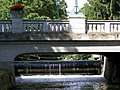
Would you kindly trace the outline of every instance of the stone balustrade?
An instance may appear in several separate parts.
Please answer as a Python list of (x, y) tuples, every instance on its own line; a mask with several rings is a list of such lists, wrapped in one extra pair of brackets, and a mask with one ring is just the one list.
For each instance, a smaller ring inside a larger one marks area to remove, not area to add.
[[(86, 20), (84, 23), (84, 20), (79, 19), (78, 21), (77, 19), (77, 24), (73, 22), (76, 22), (76, 18), (72, 18), (74, 19), (66, 20), (0, 20), (0, 33), (4, 33), (8, 32), (15, 33), (32, 32), (62, 32), (83, 33), (88, 33), (86, 34), (91, 33), (119, 33), (120, 31), (120, 20)], [(80, 20), (82, 21), (80, 23)], [(77, 25), (74, 25), (75, 24)]]
[(96, 32), (109, 33), (119, 33), (120, 31), (120, 20), (88, 20), (87, 23), (87, 33), (92, 33), (90, 32), (94, 33)]
[(63, 20), (65, 21), (55, 20), (25, 20), (27, 21), (23, 21), (23, 32), (56, 32), (65, 31), (69, 31), (69, 21), (65, 20), (67, 21)]
[(12, 23), (12, 21), (10, 20), (0, 20), (0, 33), (5, 32), (12, 32), (12, 27), (11, 29)]

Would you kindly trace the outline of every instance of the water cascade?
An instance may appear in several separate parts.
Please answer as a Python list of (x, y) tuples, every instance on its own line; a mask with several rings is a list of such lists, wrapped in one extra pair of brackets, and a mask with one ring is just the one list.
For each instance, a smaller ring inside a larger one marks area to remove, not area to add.
[(44, 60), (46, 61), (23, 61), (25, 62), (21, 61), (15, 61), (14, 64), (15, 62), (15, 67), (16, 75), (24, 74), (26, 75), (30, 74), (37, 75), (68, 75), (70, 74), (75, 75), (79, 74), (77, 75), (95, 75), (93, 74), (100, 75), (101, 73), (101, 62), (98, 60), (89, 61), (87, 60), (79, 60), (67, 61), (69, 60), (65, 61), (59, 61), (61, 60), (55, 61), (48, 61)]

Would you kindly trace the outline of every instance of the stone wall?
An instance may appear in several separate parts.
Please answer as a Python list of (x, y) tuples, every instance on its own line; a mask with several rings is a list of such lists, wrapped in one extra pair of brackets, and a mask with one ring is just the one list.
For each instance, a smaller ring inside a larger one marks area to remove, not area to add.
[(13, 86), (14, 82), (14, 77), (10, 72), (6, 70), (0, 69), (0, 90), (11, 90)]
[(48, 32), (50, 33), (44, 32), (38, 32), (40, 33), (34, 32), (28, 32), (26, 33), (13, 33), (15, 34), (11, 33), (0, 33), (0, 40), (120, 40), (120, 34), (118, 33), (94, 33), (82, 34), (78, 34), (66, 32), (50, 32), (52, 33)]

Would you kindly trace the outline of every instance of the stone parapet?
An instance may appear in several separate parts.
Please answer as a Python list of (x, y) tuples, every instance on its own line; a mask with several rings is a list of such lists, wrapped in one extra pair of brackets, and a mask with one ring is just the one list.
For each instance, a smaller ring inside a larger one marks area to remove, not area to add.
[(49, 33), (45, 32), (37, 33), (38, 32), (31, 33), (31, 32), (29, 33), (13, 33), (15, 34), (9, 33), (0, 33), (0, 40), (120, 40), (120, 33), (110, 33), (112, 34), (106, 33), (93, 33), (83, 34), (79, 34), (64, 32), (53, 32)]

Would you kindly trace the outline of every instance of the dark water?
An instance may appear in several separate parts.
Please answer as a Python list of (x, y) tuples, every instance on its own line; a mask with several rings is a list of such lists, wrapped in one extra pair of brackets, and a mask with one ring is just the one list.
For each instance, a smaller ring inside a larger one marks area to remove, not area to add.
[(95, 76), (97, 75), (92, 76), (88, 76), (72, 75), (53, 75), (47, 76), (47, 75), (45, 76), (26, 76), (16, 77), (16, 85), (14, 89), (12, 90), (120, 90), (120, 85), (116, 84), (111, 84), (113, 85), (108, 84), (104, 77), (100, 76)]

